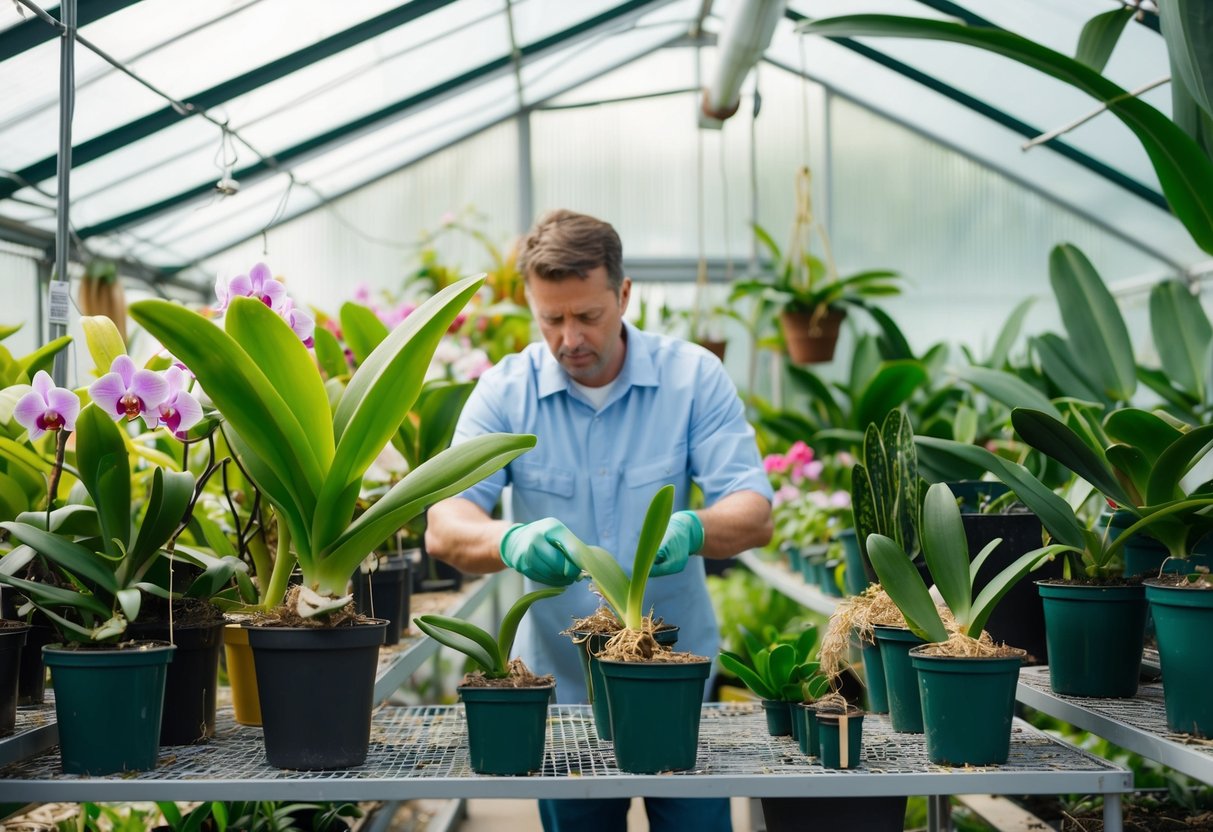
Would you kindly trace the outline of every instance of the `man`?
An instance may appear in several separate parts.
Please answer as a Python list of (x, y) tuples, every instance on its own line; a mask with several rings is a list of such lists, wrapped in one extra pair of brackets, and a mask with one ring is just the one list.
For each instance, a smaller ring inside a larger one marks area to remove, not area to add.
[[(561, 543), (569, 534), (607, 549), (630, 571), (648, 503), (663, 484), (675, 485), (675, 512), (665, 533), (645, 601), (661, 619), (680, 626), (679, 649), (714, 658), (720, 638), (705, 584), (703, 561), (690, 555), (725, 559), (771, 538), (770, 487), (738, 395), (718, 360), (704, 349), (672, 338), (642, 332), (624, 321), (632, 283), (623, 273), (621, 242), (610, 224), (570, 211), (554, 211), (541, 218), (519, 247), (518, 266), (525, 277), (529, 302), (546, 345), (533, 344), (484, 373), (461, 414), (453, 443), (488, 432), (530, 433), (539, 438), (534, 449), (485, 481), (429, 509), (426, 541), (430, 553), (472, 573), (492, 572), (508, 566), (528, 577), (527, 584), (572, 585), (580, 578), (579, 569), (563, 555)], [(575, 649), (561, 632), (600, 604), (584, 583), (558, 597), (537, 603), (521, 624), (517, 651), (534, 673), (556, 675), (559, 703), (585, 702), (585, 688)], [(540, 813), (547, 832), (625, 830), (628, 800), (541, 801)], [(648, 800), (646, 806), (653, 832), (678, 829), (730, 830), (727, 800)], [(512, 484), (514, 525), (489, 518), (505, 484)], [(686, 511), (692, 479), (704, 493), (706, 509)]]

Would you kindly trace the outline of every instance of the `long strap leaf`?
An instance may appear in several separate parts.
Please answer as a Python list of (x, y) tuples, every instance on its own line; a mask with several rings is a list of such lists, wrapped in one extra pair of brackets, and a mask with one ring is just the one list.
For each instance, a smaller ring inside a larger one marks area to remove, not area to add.
[(17, 540), (30, 547), (68, 572), (112, 594), (119, 588), (114, 572), (101, 556), (87, 548), (58, 535), (25, 524), (13, 522), (2, 522), (0, 527), (5, 529)]
[(1025, 408), (1016, 408), (1012, 413), (1012, 423), (1017, 433), (1030, 445), (1063, 465), (1120, 505), (1132, 505), (1134, 501), (1120, 484), (1102, 456), (1102, 449), (1098, 452), (1081, 439), (1078, 434), (1064, 423), (1046, 413)]
[(558, 596), (565, 591), (565, 587), (552, 587), (535, 591), (521, 597), (513, 604), (502, 620), (497, 639), (498, 651), (504, 663), (508, 665), (510, 660), (514, 641), (517, 631), (522, 619), (533, 604), (541, 600)]
[(505, 665), (502, 659), (496, 642), (487, 632), (473, 624), (460, 619), (437, 615), (426, 615), (414, 619), (414, 623), (427, 635), (439, 642), (466, 655), (479, 665), (486, 675), (493, 677), (501, 677), (505, 675)]
[(932, 598), (920, 574), (907, 553), (888, 537), (877, 534), (868, 539), (868, 552), (881, 584), (905, 617), (910, 629), (921, 638), (934, 643), (948, 640), (948, 634)]
[(650, 502), (641, 531), (629, 584), (626, 616), (624, 620), (625, 625), (633, 629), (638, 628), (644, 615), (644, 595), (650, 573), (672, 514), (675, 489), (673, 485), (664, 485)]

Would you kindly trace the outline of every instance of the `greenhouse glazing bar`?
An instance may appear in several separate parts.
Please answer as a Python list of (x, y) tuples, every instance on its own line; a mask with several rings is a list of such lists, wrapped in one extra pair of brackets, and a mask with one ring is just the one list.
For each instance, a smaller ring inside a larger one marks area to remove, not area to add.
[[(59, 37), (59, 30), (36, 18), (32, 18), (19, 23), (0, 33), (0, 63), (34, 47)], [(76, 26), (85, 26), (136, 3), (141, 0), (79, 0), (76, 15)], [(53, 7), (47, 10), (53, 16), (62, 16), (62, 9)]]

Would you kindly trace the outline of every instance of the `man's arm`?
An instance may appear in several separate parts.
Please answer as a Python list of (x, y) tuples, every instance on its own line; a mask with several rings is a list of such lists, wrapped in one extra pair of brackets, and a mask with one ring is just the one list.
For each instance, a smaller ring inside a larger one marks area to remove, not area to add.
[(773, 532), (770, 503), (764, 496), (752, 491), (742, 490), (727, 495), (710, 507), (696, 511), (704, 527), (704, 545), (700, 552), (704, 557), (722, 559), (730, 557), (748, 549), (764, 546), (770, 542)]
[(481, 574), (499, 571), (504, 567), (499, 551), (502, 538), (512, 525), (506, 521), (493, 519), (475, 503), (462, 497), (451, 497), (436, 504), (428, 510), (425, 541), (428, 553), (469, 574)]

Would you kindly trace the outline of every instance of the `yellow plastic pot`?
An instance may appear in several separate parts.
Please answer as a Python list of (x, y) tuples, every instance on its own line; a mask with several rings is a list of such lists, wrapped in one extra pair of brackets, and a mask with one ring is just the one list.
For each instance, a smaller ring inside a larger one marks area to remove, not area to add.
[(253, 726), (260, 726), (262, 722), (257, 680), (252, 650), (249, 645), (248, 631), (241, 624), (227, 624), (224, 629), (224, 649), (235, 718), (238, 723)]

